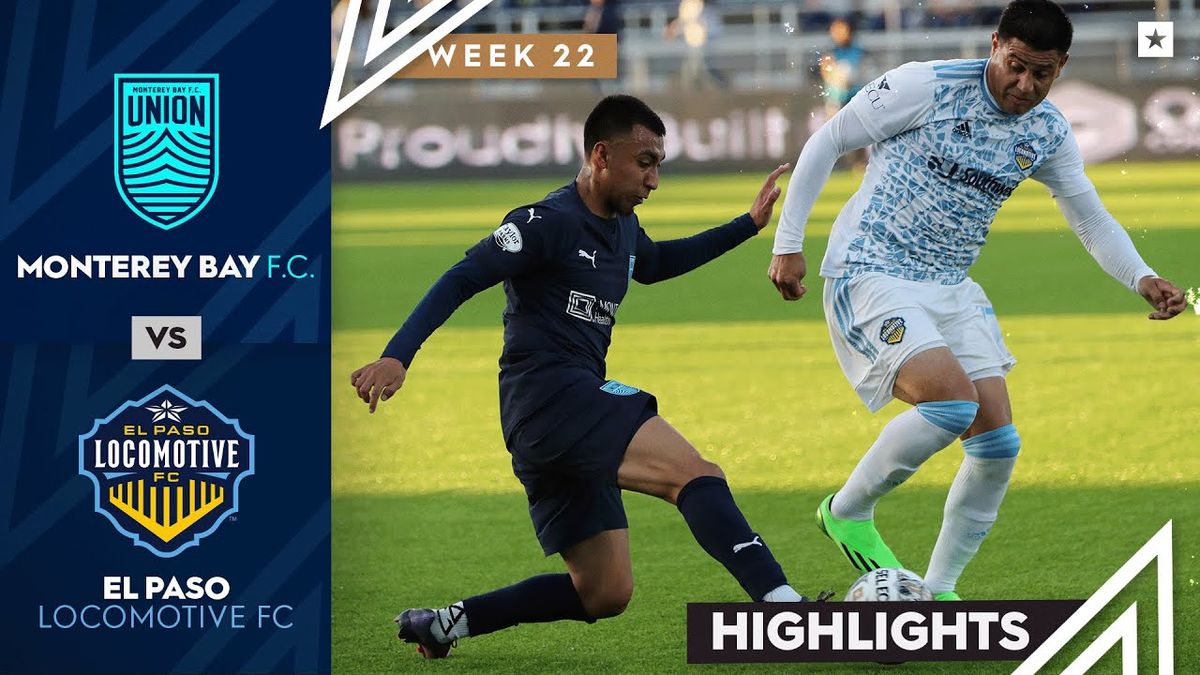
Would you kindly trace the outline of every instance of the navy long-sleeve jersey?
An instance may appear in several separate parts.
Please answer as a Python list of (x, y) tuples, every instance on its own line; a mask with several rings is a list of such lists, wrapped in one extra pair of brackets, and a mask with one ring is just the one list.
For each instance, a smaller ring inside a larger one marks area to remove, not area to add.
[(504, 312), (504, 346), (500, 361), (501, 414), (506, 441), (516, 426), (546, 406), (559, 393), (585, 373), (603, 380), (607, 374), (605, 361), (617, 312), (632, 279), (647, 284), (669, 279), (701, 266), (753, 236), (758, 230), (747, 213), (728, 223), (684, 239), (655, 242), (648, 237), (633, 214), (605, 220), (589, 211), (573, 182), (549, 194), (544, 200), (510, 211), (498, 229), (467, 251), (465, 257), (450, 269), (432, 287), (384, 350), (383, 356), (398, 358), (408, 368), (421, 345), (465, 300), (503, 280), (508, 302)]

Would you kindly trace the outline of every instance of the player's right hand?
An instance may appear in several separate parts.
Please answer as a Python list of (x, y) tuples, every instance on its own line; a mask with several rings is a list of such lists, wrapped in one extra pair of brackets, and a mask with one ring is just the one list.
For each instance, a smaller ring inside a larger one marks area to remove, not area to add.
[(792, 254), (774, 255), (771, 261), (767, 275), (785, 300), (790, 301), (798, 300), (803, 297), (807, 290), (802, 281), (806, 273), (806, 261), (802, 252), (797, 252)]
[(369, 405), (369, 412), (374, 413), (380, 400), (386, 401), (400, 389), (406, 377), (406, 368), (399, 360), (391, 357), (383, 357), (354, 371), (351, 375), (351, 384), (355, 388), (360, 399)]

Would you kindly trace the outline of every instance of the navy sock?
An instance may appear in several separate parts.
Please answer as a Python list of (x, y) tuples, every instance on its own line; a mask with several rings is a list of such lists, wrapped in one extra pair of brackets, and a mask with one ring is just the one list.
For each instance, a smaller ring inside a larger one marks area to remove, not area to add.
[(768, 592), (788, 582), (783, 570), (759, 535), (752, 530), (734, 500), (727, 483), (722, 477), (702, 476), (691, 481), (680, 490), (675, 503), (696, 539), (703, 549), (727, 569), (754, 601), (761, 601)]
[(568, 573), (535, 576), (507, 587), (465, 599), (463, 603), (472, 636), (486, 634), (523, 623), (536, 623), (562, 620), (593, 621), (586, 612)]

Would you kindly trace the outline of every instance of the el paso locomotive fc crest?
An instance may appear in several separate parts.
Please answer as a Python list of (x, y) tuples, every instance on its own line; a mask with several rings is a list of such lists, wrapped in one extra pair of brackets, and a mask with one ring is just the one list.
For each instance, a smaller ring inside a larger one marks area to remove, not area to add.
[(131, 210), (146, 221), (165, 230), (179, 226), (199, 213), (213, 196), (218, 178), (218, 75), (212, 74), (116, 74), (114, 85), (114, 174), (118, 191)]
[(93, 429), (79, 438), (80, 474), (91, 479), (96, 488), (95, 510), (108, 518), (119, 532), (161, 557), (173, 557), (215, 531), (224, 520), (238, 510), (238, 490), (243, 479), (254, 472), (254, 437), (242, 431), (237, 420), (228, 419), (207, 401), (195, 401), (166, 384), (140, 400), (126, 402), (105, 419), (95, 421)]

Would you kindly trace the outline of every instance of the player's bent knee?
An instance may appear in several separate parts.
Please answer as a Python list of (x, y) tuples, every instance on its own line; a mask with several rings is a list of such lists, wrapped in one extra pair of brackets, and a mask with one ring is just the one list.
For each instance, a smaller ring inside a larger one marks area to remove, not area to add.
[(687, 482), (701, 476), (708, 476), (725, 479), (726, 477), (722, 469), (718, 464), (700, 458), (693, 475), (689, 477)]
[(1011, 459), (1018, 456), (1022, 442), (1014, 425), (1010, 423), (995, 429), (972, 436), (963, 441), (964, 450), (967, 455), (982, 459)]
[(696, 461), (690, 463), (676, 474), (672, 482), (671, 487), (665, 494), (661, 495), (665, 500), (674, 505), (678, 504), (679, 498), (684, 490), (698, 479), (705, 478), (715, 478), (723, 481), (727, 479), (720, 466), (697, 456)]
[(630, 579), (628, 582), (609, 583), (582, 598), (584, 608), (590, 618), (597, 619), (612, 618), (623, 613), (631, 601), (633, 593), (633, 583)]
[(969, 400), (949, 400), (947, 401), (931, 401), (918, 404), (916, 408), (925, 420), (932, 424), (957, 436), (963, 434), (971, 425), (974, 420), (979, 409), (979, 402)]

